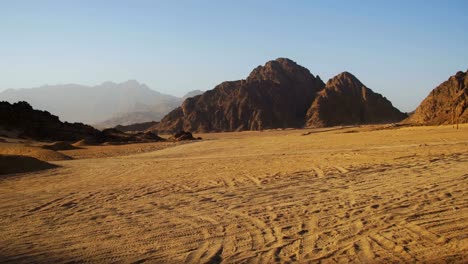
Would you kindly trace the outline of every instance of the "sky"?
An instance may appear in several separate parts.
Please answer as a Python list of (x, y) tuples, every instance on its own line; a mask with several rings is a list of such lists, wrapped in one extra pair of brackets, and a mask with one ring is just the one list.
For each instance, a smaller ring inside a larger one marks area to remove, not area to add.
[(158, 91), (179, 96), (196, 89), (207, 90), (226, 80), (245, 79), (254, 67), (280, 57), (286, 57), (295, 61), (326, 81), (342, 71), (350, 71), (368, 87), (385, 96), (401, 111), (413, 111), (432, 89), (458, 71), (468, 70), (468, 1), (397, 1), (261, 1), (208, 1), (106, 0), (94, 1), (78, 0), (42, 1), (0, 0), (0, 91), (10, 88), (26, 88), (58, 84), (74, 83), (88, 85), (96, 85), (106, 81), (120, 82), (135, 79)]

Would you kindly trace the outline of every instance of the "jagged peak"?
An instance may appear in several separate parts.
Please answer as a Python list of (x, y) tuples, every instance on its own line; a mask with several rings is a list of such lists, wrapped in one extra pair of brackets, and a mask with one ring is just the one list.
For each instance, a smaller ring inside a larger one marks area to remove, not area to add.
[(364, 86), (357, 77), (356, 77), (351, 73), (347, 71), (345, 71), (341, 73), (332, 78), (327, 82), (326, 87), (330, 89), (333, 88), (333, 89), (340, 88), (359, 88), (364, 87)]
[(298, 64), (294, 61), (287, 58), (282, 57), (266, 62), (263, 66), (259, 66), (254, 69), (250, 74), (247, 79), (247, 81), (251, 81), (266, 80), (277, 82), (281, 82), (287, 79), (296, 79), (315, 78), (308, 69)]

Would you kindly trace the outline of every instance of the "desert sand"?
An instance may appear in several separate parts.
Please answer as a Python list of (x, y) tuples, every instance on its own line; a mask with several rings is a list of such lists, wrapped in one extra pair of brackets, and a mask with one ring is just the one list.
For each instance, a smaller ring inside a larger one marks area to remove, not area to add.
[[(60, 166), (47, 170), (0, 177), (0, 262), (77, 262), (222, 263), (320, 262), (324, 263), (363, 262), (367, 263), (410, 262), (468, 262), (468, 125), (462, 125), (458, 131), (450, 126), (426, 127), (396, 127), (384, 129), (380, 126), (228, 133), (200, 134), (205, 140), (186, 144), (149, 143), (144, 145), (116, 146), (96, 146), (56, 152), (71, 158), (48, 162)], [(9, 150), (13, 154), (18, 154), (18, 150)]]

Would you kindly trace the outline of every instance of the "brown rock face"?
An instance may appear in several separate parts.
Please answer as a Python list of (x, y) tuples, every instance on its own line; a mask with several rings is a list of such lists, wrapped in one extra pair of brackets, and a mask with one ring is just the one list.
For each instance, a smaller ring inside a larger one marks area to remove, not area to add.
[(369, 124), (398, 122), (404, 119), (406, 115), (402, 113), (391, 104), (386, 98), (363, 85), (356, 77), (347, 72), (343, 72), (328, 81), (324, 90), (320, 91), (309, 109), (307, 113), (307, 127), (321, 127), (341, 125)]
[(431, 91), (429, 95), (423, 101), (409, 118), (404, 122), (411, 123), (435, 125), (456, 123), (458, 118), (458, 123), (464, 123), (468, 122), (468, 71), (464, 72), (460, 71)]
[(11, 104), (7, 102), (0, 102), (0, 127), (9, 130), (15, 130), (19, 131), (19, 136), (22, 137), (41, 140), (64, 141), (70, 141), (79, 140), (85, 138), (101, 138), (101, 132), (90, 126), (80, 123), (75, 123), (61, 122), (57, 116), (53, 115), (46, 111), (35, 110), (25, 101)]
[[(164, 140), (156, 134), (151, 132), (131, 134), (122, 132), (115, 129), (108, 129), (100, 131), (88, 125), (80, 123), (75, 123), (61, 122), (57, 116), (53, 115), (46, 111), (35, 110), (26, 102), (19, 102), (11, 104), (7, 102), (0, 102), (0, 126), (1, 130), (14, 130), (18, 132), (18, 136), (22, 138), (29, 138), (38, 140), (53, 141), (76, 141), (85, 139), (88, 142), (94, 142), (95, 144), (107, 142), (112, 143), (149, 142), (160, 141)], [(50, 147), (60, 147), (60, 145)]]
[(193, 137), (192, 133), (184, 131), (180, 131), (176, 133), (170, 138), (170, 140), (177, 141), (197, 140), (198, 140), (202, 139), (199, 137), (197, 138)]
[(246, 80), (233, 81), (221, 83), (212, 90), (206, 92), (201, 95), (186, 99), (180, 107), (174, 110), (164, 117), (159, 124), (150, 129), (167, 132), (174, 132), (182, 130), (196, 132), (235, 131), (246, 130), (258, 130), (271, 128), (304, 127), (307, 110), (314, 99), (317, 92), (323, 89), (324, 84), (320, 78), (314, 76), (305, 68), (288, 59), (281, 58), (267, 62), (264, 66), (260, 66), (253, 70)]

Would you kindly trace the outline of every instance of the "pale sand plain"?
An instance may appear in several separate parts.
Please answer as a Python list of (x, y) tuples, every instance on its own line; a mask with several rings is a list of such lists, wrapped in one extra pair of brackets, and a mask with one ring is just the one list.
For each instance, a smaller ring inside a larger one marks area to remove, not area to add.
[[(468, 125), (462, 125), (458, 131), (450, 126), (430, 127), (408, 127), (381, 130), (374, 127), (203, 134), (203, 141), (180, 145), (168, 145), (163, 149), (138, 154), (139, 145), (111, 147), (87, 147), (91, 154), (87, 155), (85, 150), (70, 150), (60, 152), (76, 159), (50, 162), (61, 167), (55, 169), (0, 178), (0, 262), (52, 262), (195, 263), (236, 263), (307, 262), (336, 263), (357, 262), (370, 263), (435, 262), (468, 263)], [(113, 157), (108, 151), (113, 148), (117, 149), (118, 156)], [(123, 148), (129, 150), (127, 156), (121, 156)], [(99, 148), (106, 154), (99, 158)]]

